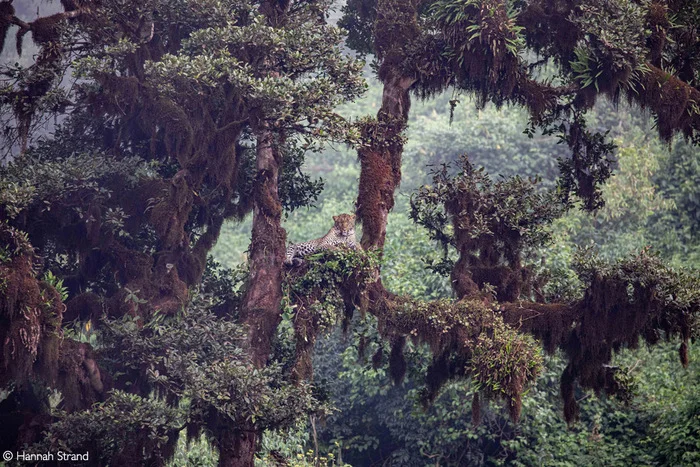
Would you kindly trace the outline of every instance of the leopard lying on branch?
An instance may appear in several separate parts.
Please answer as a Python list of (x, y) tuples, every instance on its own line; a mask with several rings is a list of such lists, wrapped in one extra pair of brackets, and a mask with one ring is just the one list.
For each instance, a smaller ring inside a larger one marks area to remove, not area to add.
[(355, 215), (347, 214), (341, 214), (333, 217), (335, 224), (326, 235), (320, 238), (297, 244), (290, 244), (286, 250), (286, 255), (285, 264), (295, 266), (299, 266), (302, 262), (302, 257), (322, 250), (333, 249), (345, 244), (349, 248), (356, 249), (360, 247), (355, 238)]

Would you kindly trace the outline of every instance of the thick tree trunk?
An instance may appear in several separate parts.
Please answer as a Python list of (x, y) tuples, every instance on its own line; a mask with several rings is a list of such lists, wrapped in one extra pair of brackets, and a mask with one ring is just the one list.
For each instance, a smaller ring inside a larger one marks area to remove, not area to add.
[[(271, 342), (281, 318), (282, 278), (286, 233), (281, 226), (282, 208), (278, 192), (278, 177), (281, 161), (281, 156), (275, 145), (274, 135), (265, 122), (253, 125), (257, 140), (256, 167), (257, 171), (254, 198), (253, 222), (249, 261), (250, 274), (242, 308), (242, 319), (249, 326), (248, 337), (249, 352), (255, 367), (262, 368), (266, 365), (271, 349)], [(254, 455), (260, 435), (252, 424), (244, 424), (243, 428), (231, 424), (219, 433), (220, 456), (219, 466), (252, 467)]]
[(361, 164), (361, 172), (357, 205), (357, 214), (363, 226), (361, 244), (364, 249), (376, 248), (383, 249), (388, 215), (394, 204), (394, 193), (401, 180), (401, 160), (403, 148), (403, 132), (406, 127), (410, 105), (409, 89), (417, 80), (418, 70), (409, 71), (403, 66), (407, 61), (407, 48), (422, 35), (418, 22), (418, 0), (377, 0), (376, 16), (374, 27), (374, 51), (381, 64), (377, 74), (383, 85), (382, 104), (375, 122), (365, 124), (362, 130), (362, 146), (358, 153)]
[(388, 69), (380, 73), (383, 77), (383, 90), (382, 105), (374, 124), (367, 125), (362, 129), (364, 145), (358, 152), (361, 168), (357, 206), (357, 214), (363, 226), (362, 247), (366, 250), (372, 248), (382, 249), (385, 242), (388, 214), (394, 204), (394, 192), (400, 183), (401, 175), (401, 161), (403, 146), (402, 133), (406, 127), (410, 105), (409, 88), (415, 82), (414, 78), (401, 76), (399, 71), (386, 66)]
[(257, 443), (258, 433), (251, 431), (247, 432), (238, 431), (230, 429), (222, 432), (219, 437), (219, 452), (220, 450), (219, 463), (219, 467), (250, 467), (254, 465), (254, 458)]
[[(271, 349), (271, 343), (281, 319), (282, 279), (286, 245), (286, 232), (281, 226), (282, 207), (279, 197), (278, 182), (282, 159), (274, 133), (262, 116), (253, 112), (251, 120), (251, 126), (256, 137), (256, 174), (253, 205), (253, 221), (249, 261), (249, 277), (241, 311), (241, 318), (248, 327), (248, 350), (254, 365), (258, 368), (266, 367)], [(245, 422), (243, 427), (237, 426), (219, 434), (220, 455), (219, 467), (253, 467), (256, 449), (262, 434), (252, 423)], [(267, 19), (270, 26), (280, 25), (286, 18), (289, 2), (263, 1), (259, 10)]]
[(452, 288), (454, 291), (458, 299), (462, 299), (468, 296), (479, 294), (479, 287), (474, 281), (470, 272), (469, 257), (468, 251), (464, 248), (460, 248), (460, 255), (458, 260), (454, 265), (450, 276)]
[(265, 367), (269, 355), (271, 341), (281, 317), (282, 275), (285, 252), (286, 233), (281, 226), (282, 208), (278, 192), (278, 175), (281, 161), (279, 153), (276, 149), (273, 133), (263, 124), (255, 130), (257, 138), (256, 166), (257, 170), (254, 198), (254, 210), (249, 262), (250, 273), (247, 290), (243, 301), (242, 312), (244, 321), (249, 327), (249, 343), (253, 363), (258, 367)]

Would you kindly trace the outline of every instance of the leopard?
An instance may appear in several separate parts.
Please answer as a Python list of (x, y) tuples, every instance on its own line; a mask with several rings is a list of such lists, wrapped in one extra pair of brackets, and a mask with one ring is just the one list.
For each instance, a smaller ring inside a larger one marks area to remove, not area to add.
[(355, 233), (355, 215), (347, 214), (341, 214), (337, 216), (333, 216), (334, 226), (329, 230), (327, 234), (320, 238), (297, 244), (291, 244), (287, 247), (286, 252), (285, 265), (298, 266), (302, 263), (302, 258), (307, 255), (323, 250), (331, 250), (343, 245), (353, 249), (358, 249), (359, 245), (356, 240)]

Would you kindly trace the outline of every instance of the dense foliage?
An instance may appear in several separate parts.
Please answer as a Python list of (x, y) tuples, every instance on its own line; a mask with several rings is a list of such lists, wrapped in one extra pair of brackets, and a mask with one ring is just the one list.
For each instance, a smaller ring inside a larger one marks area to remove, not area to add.
[[(408, 366), (403, 385), (395, 386), (389, 373), (388, 348), (377, 332), (377, 323), (370, 317), (354, 325), (355, 336), (343, 338), (339, 332), (318, 341), (315, 359), (315, 381), (330, 392), (336, 409), (318, 429), (320, 452), (330, 452), (353, 466), (387, 462), (396, 465), (496, 465), (501, 463), (527, 465), (693, 465), (680, 459), (697, 451), (692, 408), (697, 386), (697, 347), (690, 344), (689, 369), (678, 371), (678, 342), (660, 343), (655, 347), (623, 352), (613, 363), (631, 378), (632, 391), (626, 403), (614, 398), (601, 398), (576, 387), (581, 420), (568, 429), (562, 417), (559, 378), (567, 363), (561, 354), (546, 358), (543, 373), (523, 399), (521, 422), (512, 426), (503, 408), (482, 406), (480, 426), (473, 427), (470, 415), (474, 388), (470, 382), (448, 383), (427, 410), (420, 401), (425, 389), (424, 373), (432, 360), (425, 348), (408, 342), (404, 354)], [(550, 245), (531, 252), (538, 274), (543, 272), (539, 256), (545, 257), (549, 280), (542, 289), (551, 301), (580, 299), (584, 287), (571, 266), (578, 245), (596, 244), (597, 253), (608, 260), (625, 257), (649, 244), (663, 248), (665, 258), (680, 266), (695, 266), (697, 261), (682, 252), (697, 248), (693, 238), (668, 242), (658, 240), (661, 218), (678, 212), (672, 201), (662, 193), (657, 181), (668, 174), (658, 168), (669, 156), (668, 148), (647, 137), (652, 124), (621, 106), (618, 112), (608, 105), (597, 106), (588, 125), (616, 124), (611, 133), (618, 145), (618, 171), (602, 189), (607, 206), (592, 215), (573, 210), (552, 223)], [(506, 158), (477, 159), (489, 172), (511, 174), (536, 172), (550, 163), (558, 148), (539, 136), (534, 146), (508, 146), (526, 124), (526, 116), (512, 109), (487, 108), (475, 115), (463, 106), (455, 109), (454, 122), (449, 127), (449, 95), (417, 106), (407, 131), (406, 178), (390, 219), (383, 263), (383, 280), (391, 291), (434, 299), (451, 296), (448, 279), (425, 268), (441, 260), (441, 249), (428, 239), (427, 231), (411, 225), (409, 195), (423, 183), (432, 182), (427, 169), (413, 165), (420, 155), (432, 150), (439, 140), (449, 149), (453, 140), (444, 141), (446, 128), (457, 132), (469, 154), (500, 146), (509, 157), (510, 165), (501, 165)], [(315, 208), (292, 213), (284, 225), (293, 239), (311, 238), (322, 233), (332, 214), (345, 210), (353, 198), (351, 181), (358, 175), (350, 154), (342, 150), (328, 154), (324, 165), (309, 165), (310, 170), (323, 176), (327, 185)], [(237, 263), (246, 245), (246, 224), (227, 226), (214, 253), (232, 264)], [(674, 433), (671, 414), (682, 413), (688, 446), (673, 452), (673, 457), (666, 459), (658, 430)], [(667, 238), (680, 236), (685, 229), (661, 224)], [(347, 113), (363, 112), (361, 106), (371, 107), (371, 98), (347, 107)], [(684, 148), (693, 159), (700, 153), (677, 140), (674, 151)], [(468, 139), (472, 131), (479, 131), (480, 139)], [(553, 177), (540, 183), (552, 188)], [(460, 154), (445, 151), (451, 161)], [(504, 131), (505, 115), (512, 116)], [(309, 437), (305, 446), (315, 446)]]
[[(120, 428), (105, 422), (120, 408), (134, 403), (156, 417), (157, 407), (174, 408), (185, 399), (194, 408), (179, 418), (194, 434), (204, 428), (221, 451), (221, 463), (251, 462), (256, 447), (238, 435), (281, 426), (315, 408), (313, 396), (301, 380), (292, 386), (276, 365), (259, 365), (243, 323), (256, 320), (250, 295), (254, 279), (234, 298), (230, 280), (209, 293), (221, 293), (221, 298), (204, 304), (198, 302), (207, 258), (224, 220), (262, 209), (273, 218), (316, 199), (321, 185), (299, 172), (306, 153), (317, 149), (323, 141), (349, 139), (348, 126), (333, 108), (363, 93), (362, 63), (340, 54), (341, 31), (325, 21), (329, 3), (307, 1), (294, 6), (241, 1), (189, 2), (67, 2), (30, 22), (25, 9), (5, 0), (0, 4), (2, 45), (10, 47), (9, 29), (18, 28), (14, 40), (18, 54), (34, 52), (35, 60), (3, 65), (2, 111), (5, 164), (1, 169), (2, 235), (11, 251), (4, 260), (2, 279), (9, 291), (2, 298), (3, 386), (12, 383), (16, 389), (3, 410), (13, 422), (3, 425), (3, 448), (34, 443), (53, 416), (40, 403), (25, 423), (21, 412), (34, 397), (30, 382), (37, 378), (62, 392), (62, 408), (71, 413), (63, 428), (83, 419), (81, 436), (61, 439), (67, 449), (80, 449), (95, 436)], [(178, 431), (172, 423), (158, 432), (157, 444), (133, 444), (139, 428), (123, 430), (117, 437), (92, 446), (93, 458), (111, 462), (143, 456), (160, 465), (172, 454)], [(72, 322), (89, 323), (98, 338), (89, 345), (65, 335), (62, 328)], [(95, 401), (106, 404), (91, 416), (73, 412), (90, 408)], [(65, 289), (65, 298), (57, 295), (58, 280)], [(284, 236), (271, 239), (284, 249)], [(142, 399), (136, 400), (121, 391), (136, 392)], [(56, 278), (51, 285), (41, 278), (46, 274)], [(158, 400), (147, 397), (157, 388)]]
[[(94, 465), (190, 463), (194, 452), (225, 466), (392, 462), (396, 464), (691, 464), (697, 461), (697, 373), (690, 364), (700, 309), (700, 277), (695, 267), (697, 246), (698, 106), (697, 2), (435, 0), (351, 0), (342, 7), (348, 47), (369, 58), (379, 80), (363, 103), (362, 63), (342, 48), (345, 33), (330, 23), (330, 1), (222, 0), (61, 0), (32, 19), (32, 10), (0, 0), (0, 50), (16, 50), (17, 64), (2, 63), (0, 101), (4, 158), (0, 173), (0, 430), (1, 450), (90, 452)], [(283, 265), (286, 239), (305, 240), (326, 232), (331, 215), (354, 211), (362, 223), (361, 250), (322, 251), (290, 269)], [(237, 224), (241, 248), (230, 248), (234, 235), (221, 240), (230, 270), (214, 267), (208, 258), (227, 220), (239, 222), (251, 213), (251, 224)], [(620, 97), (651, 112), (656, 132), (672, 151), (647, 140), (652, 126), (619, 104)], [(659, 368), (662, 382), (675, 370), (678, 383), (657, 382), (633, 360), (641, 355)], [(667, 339), (676, 347), (682, 366), (669, 367)], [(324, 146), (348, 143), (351, 152), (334, 157)], [(633, 353), (642, 341), (662, 350)], [(607, 96), (617, 108), (593, 107)], [(426, 101), (419, 116), (411, 99)], [(301, 209), (314, 202), (322, 207), (313, 213)], [(590, 391), (628, 403), (590, 397)], [(574, 244), (599, 244), (576, 250)]]

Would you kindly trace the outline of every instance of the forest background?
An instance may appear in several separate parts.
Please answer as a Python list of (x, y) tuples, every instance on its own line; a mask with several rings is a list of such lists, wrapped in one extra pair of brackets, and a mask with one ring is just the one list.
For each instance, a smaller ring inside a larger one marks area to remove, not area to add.
[[(524, 396), (521, 420), (516, 424), (497, 402), (482, 408), (482, 424), (472, 425), (472, 397), (480, 388), (461, 380), (448, 383), (434, 403), (426, 409), (420, 403), (423, 377), (431, 361), (426, 347), (407, 342), (405, 352), (409, 370), (402, 385), (393, 384), (375, 321), (369, 316), (357, 316), (348, 334), (337, 328), (317, 343), (314, 358), (314, 397), (333, 406), (325, 416), (313, 415), (285, 428), (289, 420), (298, 420), (300, 414), (273, 397), (263, 423), (275, 428), (265, 432), (256, 463), (277, 465), (282, 457), (298, 465), (347, 462), (352, 465), (692, 465), (700, 463), (700, 414), (698, 351), (695, 345), (690, 346), (690, 365), (683, 370), (678, 363), (679, 340), (621, 353), (614, 361), (633, 389), (625, 402), (577, 389), (575, 396), (581, 408), (580, 420), (568, 428), (563, 418), (558, 383), (566, 361), (561, 355), (545, 357), (546, 371)], [(552, 271), (545, 292), (551, 299), (568, 300), (580, 297), (582, 286), (572, 266), (579, 247), (595, 249), (604, 259), (626, 258), (651, 244), (665, 262), (678, 266), (697, 267), (700, 257), (700, 152), (681, 140), (659, 143), (652, 119), (622, 104), (617, 108), (602, 98), (587, 118), (589, 129), (608, 130), (617, 145), (617, 172), (604, 187), (605, 207), (593, 214), (573, 210), (552, 225), (553, 243), (530, 255), (547, 259), (540, 265)], [(389, 222), (382, 269), (383, 282), (390, 291), (433, 300), (452, 296), (448, 279), (428, 268), (440, 260), (440, 248), (409, 218), (411, 194), (431, 180), (431, 170), (445, 163), (455, 163), (463, 153), (497, 179), (502, 176), (543, 177), (540, 187), (553, 188), (558, 172), (557, 157), (567, 154), (555, 136), (527, 138), (523, 134), (528, 122), (525, 112), (512, 107), (474, 109), (473, 102), (463, 95), (443, 94), (425, 102), (415, 102), (410, 116), (403, 162), (403, 178)], [(129, 438), (120, 438), (119, 430), (145, 430), (153, 435), (143, 452), (166, 452), (162, 428), (170, 433), (181, 424), (182, 413), (165, 406), (155, 394), (117, 394), (93, 414), (68, 416), (60, 411), (70, 395), (50, 391), (48, 412), (58, 421), (46, 441), (81, 446), (101, 428), (100, 448), (106, 457), (120, 453)], [(303, 171), (312, 178), (291, 178), (306, 190), (315, 207), (289, 211), (282, 222), (291, 242), (319, 237), (329, 229), (333, 215), (354, 211), (359, 168), (355, 151), (336, 146), (306, 156)], [(209, 268), (202, 295), (240, 291), (251, 230), (249, 220), (225, 225), (212, 255), (229, 270)], [(182, 436), (171, 464), (214, 465), (218, 457), (206, 437), (194, 432), (197, 442), (188, 446)], [(372, 79), (365, 98), (341, 107), (340, 114), (351, 119), (376, 113), (382, 89)], [(283, 361), (293, 353), (293, 309), (286, 309), (278, 333), (274, 356)], [(76, 321), (64, 331), (78, 342), (89, 343), (99, 350), (108, 340), (92, 329), (91, 321)], [(163, 346), (162, 342), (142, 341), (128, 322), (113, 324), (112, 336), (132, 338), (136, 344)], [(124, 302), (140, 308), (139, 290), (128, 290)], [(156, 317), (146, 329), (157, 334), (168, 327)], [(34, 49), (28, 40), (21, 60), (29, 64)], [(114, 212), (109, 228), (120, 234), (120, 215)], [(168, 377), (150, 371), (151, 382), (169, 384)], [(61, 290), (62, 280), (46, 275), (43, 280)], [(23, 205), (4, 191), (6, 206)], [(9, 387), (1, 396), (6, 405), (15, 395)], [(203, 395), (210, 380), (194, 380)], [(202, 313), (199, 324), (219, 326)], [(298, 393), (283, 393), (293, 405)], [(212, 305), (192, 304), (194, 312)], [(32, 10), (24, 4), (18, 6), (20, 14)], [(237, 332), (223, 327), (221, 335)], [(32, 388), (39, 393), (47, 388)]]
[[(315, 421), (318, 440), (315, 445), (310, 420), (300, 425), (297, 431), (268, 441), (267, 448), (300, 456), (317, 445), (322, 457), (330, 454), (352, 465), (547, 465), (568, 466), (693, 465), (700, 461), (700, 370), (695, 364), (677, 373), (678, 341), (623, 352), (615, 360), (635, 382), (634, 398), (626, 401), (596, 396), (591, 390), (576, 394), (582, 405), (580, 422), (568, 428), (561, 414), (559, 379), (566, 360), (560, 355), (546, 357), (546, 372), (524, 399), (523, 419), (517, 425), (510, 422), (505, 408), (489, 410), (480, 427), (471, 424), (471, 388), (468, 382), (451, 383), (430, 409), (425, 410), (418, 399), (423, 375), (430, 360), (426, 349), (412, 346), (406, 353), (415, 369), (401, 387), (394, 386), (385, 365), (375, 369), (371, 361), (357, 359), (360, 336), (369, 334), (375, 340), (367, 355), (372, 355), (379, 346), (375, 323), (369, 315), (362, 327), (347, 337), (339, 330), (316, 345), (315, 379), (329, 394), (336, 411), (322, 423)], [(668, 145), (657, 139), (652, 118), (642, 112), (601, 99), (588, 123), (595, 130), (608, 130), (617, 145), (618, 170), (603, 189), (606, 206), (593, 214), (576, 209), (554, 223), (552, 244), (540, 253), (553, 273), (547, 288), (550, 296), (571, 297), (580, 293), (580, 282), (571, 267), (572, 258), (579, 248), (592, 248), (609, 260), (623, 258), (651, 245), (675, 267), (697, 267), (700, 262), (700, 150), (679, 139)], [(527, 113), (515, 107), (475, 109), (470, 101), (460, 103), (451, 117), (450, 93), (414, 105), (407, 133), (402, 184), (387, 230), (383, 278), (389, 290), (434, 299), (452, 296), (448, 279), (425, 267), (439, 260), (441, 250), (426, 231), (409, 220), (410, 196), (423, 184), (431, 182), (430, 170), (467, 154), (472, 162), (495, 176), (542, 177), (542, 187), (553, 188), (558, 175), (557, 160), (563, 149), (555, 136), (522, 137), (527, 123)], [(314, 207), (293, 211), (283, 224), (292, 243), (322, 236), (336, 213), (352, 212), (359, 169), (355, 152), (338, 146), (308, 160), (304, 171), (324, 184)], [(250, 221), (226, 225), (212, 255), (226, 267), (235, 268), (245, 261), (250, 235)], [(369, 76), (370, 86), (366, 97), (340, 109), (347, 118), (356, 118), (375, 112), (381, 87)], [(700, 357), (698, 346), (691, 346), (691, 360)]]

